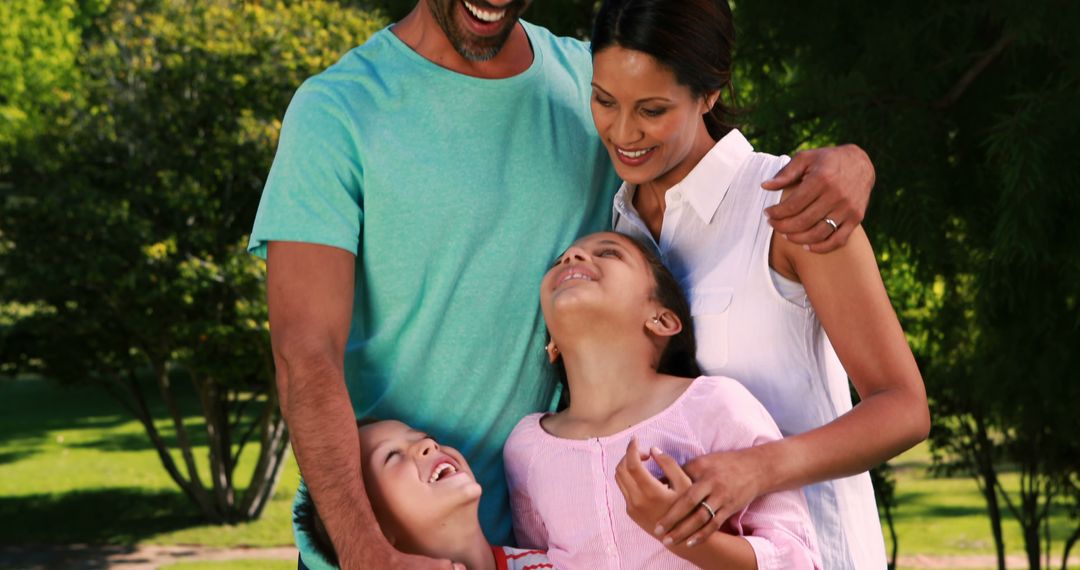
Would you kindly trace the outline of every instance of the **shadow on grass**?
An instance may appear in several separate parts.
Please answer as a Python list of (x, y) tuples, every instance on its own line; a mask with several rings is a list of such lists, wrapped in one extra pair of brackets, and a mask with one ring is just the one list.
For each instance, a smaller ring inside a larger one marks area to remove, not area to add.
[(39, 494), (16, 497), (0, 497), (0, 544), (51, 543), (84, 543), (98, 545), (132, 545), (148, 537), (205, 523), (183, 495), (177, 491), (150, 491), (134, 488), (77, 491), (60, 495)]
[(36, 451), (28, 450), (24, 450), (14, 451), (7, 450), (3, 451), (0, 451), (0, 466), (9, 463), (14, 463), (19, 461), (34, 454)]

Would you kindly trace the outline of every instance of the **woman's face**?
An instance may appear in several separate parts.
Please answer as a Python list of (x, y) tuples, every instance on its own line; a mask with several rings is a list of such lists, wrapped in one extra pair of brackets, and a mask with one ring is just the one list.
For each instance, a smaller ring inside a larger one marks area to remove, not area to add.
[(590, 322), (603, 325), (614, 319), (624, 318), (633, 323), (654, 313), (653, 302), (655, 284), (650, 267), (639, 250), (627, 237), (611, 232), (600, 232), (581, 238), (563, 253), (544, 277), (541, 284), (541, 304), (544, 316), (550, 330), (556, 324), (557, 316), (566, 311), (583, 316)]
[(591, 107), (595, 125), (620, 178), (635, 185), (668, 179), (674, 184), (683, 178), (693, 167), (692, 163), (683, 164), (702, 136), (709, 138), (702, 117), (710, 109), (705, 97), (695, 96), (687, 86), (678, 83), (672, 71), (647, 54), (614, 45), (597, 53), (593, 59), (593, 91)]
[(466, 505), (475, 509), (482, 491), (463, 456), (453, 448), (438, 445), (431, 437), (397, 421), (381, 421), (360, 428), (362, 470), (368, 494), (381, 526), (388, 536), (392, 536), (403, 546), (419, 544), (452, 513)]

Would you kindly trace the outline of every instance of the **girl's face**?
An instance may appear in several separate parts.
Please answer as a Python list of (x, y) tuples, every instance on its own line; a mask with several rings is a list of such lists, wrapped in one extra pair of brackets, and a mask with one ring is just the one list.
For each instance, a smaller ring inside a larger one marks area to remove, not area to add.
[(688, 87), (678, 83), (672, 71), (647, 54), (613, 45), (597, 53), (593, 59), (593, 93), (591, 107), (595, 125), (620, 178), (628, 183), (638, 185), (649, 182), (668, 179), (673, 184), (682, 179), (694, 166), (687, 159), (696, 145), (711, 144), (702, 116), (710, 109), (707, 98), (695, 96)]
[(612, 232), (603, 232), (589, 235), (578, 240), (561, 255), (541, 282), (541, 306), (549, 328), (553, 327), (558, 315), (565, 311), (586, 314), (592, 322), (598, 322), (597, 317), (603, 315), (600, 320), (605, 322), (622, 317), (637, 323), (655, 312), (653, 297), (655, 284), (650, 267), (638, 248), (626, 237)]
[(450, 515), (467, 504), (475, 509), (482, 491), (463, 456), (455, 449), (439, 445), (429, 436), (397, 421), (382, 421), (359, 428), (365, 487), (382, 528), (402, 546), (421, 544), (434, 528), (444, 523)]

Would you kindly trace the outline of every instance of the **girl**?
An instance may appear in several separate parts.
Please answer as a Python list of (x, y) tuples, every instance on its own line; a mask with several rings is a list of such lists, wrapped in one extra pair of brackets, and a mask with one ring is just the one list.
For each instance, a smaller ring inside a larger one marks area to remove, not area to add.
[[(592, 111), (594, 123), (624, 184), (614, 199), (613, 228), (645, 241), (659, 254), (689, 294), (700, 347), (698, 360), (706, 374), (736, 377), (773, 415), (786, 439), (744, 451), (711, 453), (684, 466), (694, 483), (654, 525), (659, 540), (699, 541), (731, 514), (761, 494), (808, 485), (806, 493), (827, 570), (886, 568), (882, 535), (867, 470), (924, 440), (930, 427), (923, 381), (883, 286), (869, 241), (860, 226), (819, 202), (809, 207), (820, 220), (811, 231), (795, 236), (775, 235), (768, 213), (794, 205), (760, 186), (787, 162), (787, 158), (757, 153), (732, 123), (721, 94), (731, 90), (733, 24), (726, 0), (607, 0), (598, 13), (591, 45), (594, 62)], [(853, 231), (846, 245), (820, 256), (793, 243)], [(860, 395), (860, 404), (852, 408), (848, 377)]]
[[(798, 490), (763, 495), (727, 521), (726, 532), (710, 534), (700, 545), (665, 545), (650, 534), (657, 518), (691, 482), (678, 463), (705, 453), (747, 447), (778, 439), (781, 435), (765, 410), (739, 383), (725, 377), (696, 377), (695, 342), (687, 304), (676, 281), (658, 261), (628, 237), (609, 232), (585, 236), (566, 251), (541, 283), (541, 306), (551, 337), (550, 360), (560, 364), (569, 394), (568, 407), (557, 414), (530, 414), (516, 426), (503, 449), (519, 546), (548, 549), (550, 560), (559, 568), (617, 569), (650, 568), (810, 569), (819, 567), (814, 535), (804, 499)], [(663, 472), (667, 485), (649, 472), (643, 460), (651, 458)]]

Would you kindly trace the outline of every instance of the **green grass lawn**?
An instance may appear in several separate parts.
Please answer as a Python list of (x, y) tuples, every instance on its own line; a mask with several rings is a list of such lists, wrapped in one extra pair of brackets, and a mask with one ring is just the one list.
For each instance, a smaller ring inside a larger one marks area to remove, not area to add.
[[(900, 555), (926, 554), (994, 554), (994, 544), (984, 501), (973, 479), (968, 477), (946, 478), (929, 476), (926, 469), (930, 464), (930, 453), (925, 443), (896, 458), (891, 462), (896, 470), (898, 504), (895, 516)], [(1063, 541), (1072, 528), (1062, 509), (1052, 510), (1051, 533), (1054, 542), (1051, 552), (1060, 556)], [(1007, 554), (1023, 554), (1023, 541), (1019, 525), (1006, 513), (1003, 528)], [(1019, 476), (1010, 472), (1000, 475), (1006, 489), (1014, 491), (1018, 488)]]
[[(0, 543), (197, 544), (212, 546), (279, 546), (292, 544), (289, 512), (299, 473), (291, 457), (271, 504), (259, 522), (223, 527), (202, 524), (198, 516), (163, 470), (140, 425), (97, 388), (65, 388), (40, 380), (6, 380), (0, 380)], [(896, 515), (901, 555), (926, 554), (993, 554), (993, 545), (984, 506), (973, 481), (968, 478), (929, 478), (926, 473), (930, 455), (923, 444), (893, 461), (897, 468), (899, 504)], [(1022, 553), (1022, 543), (1018, 526), (1008, 519), (1005, 527), (1008, 552)], [(1058, 512), (1053, 527), (1058, 554), (1066, 526), (1064, 516)], [(188, 564), (170, 567), (208, 570), (225, 566)], [(202, 430), (201, 420), (194, 414), (187, 419), (196, 433)], [(1017, 484), (1016, 476), (1007, 474), (1003, 481), (1013, 489)], [(170, 425), (161, 422), (160, 429), (171, 438)], [(258, 560), (253, 567), (267, 567), (268, 562)], [(205, 458), (205, 446), (195, 450)]]
[[(96, 544), (199, 544), (213, 546), (278, 546), (291, 544), (290, 508), (299, 475), (294, 461), (290, 456), (272, 501), (258, 522), (223, 527), (202, 524), (197, 513), (166, 474), (141, 425), (98, 388), (64, 388), (43, 380), (0, 380), (0, 543), (13, 544), (78, 542)], [(203, 425), (198, 415), (187, 418), (193, 433), (202, 433)], [(170, 441), (174, 432), (167, 422), (157, 425)], [(252, 456), (247, 464), (241, 463), (238, 473), (250, 473)], [(205, 462), (206, 446), (194, 450)]]

